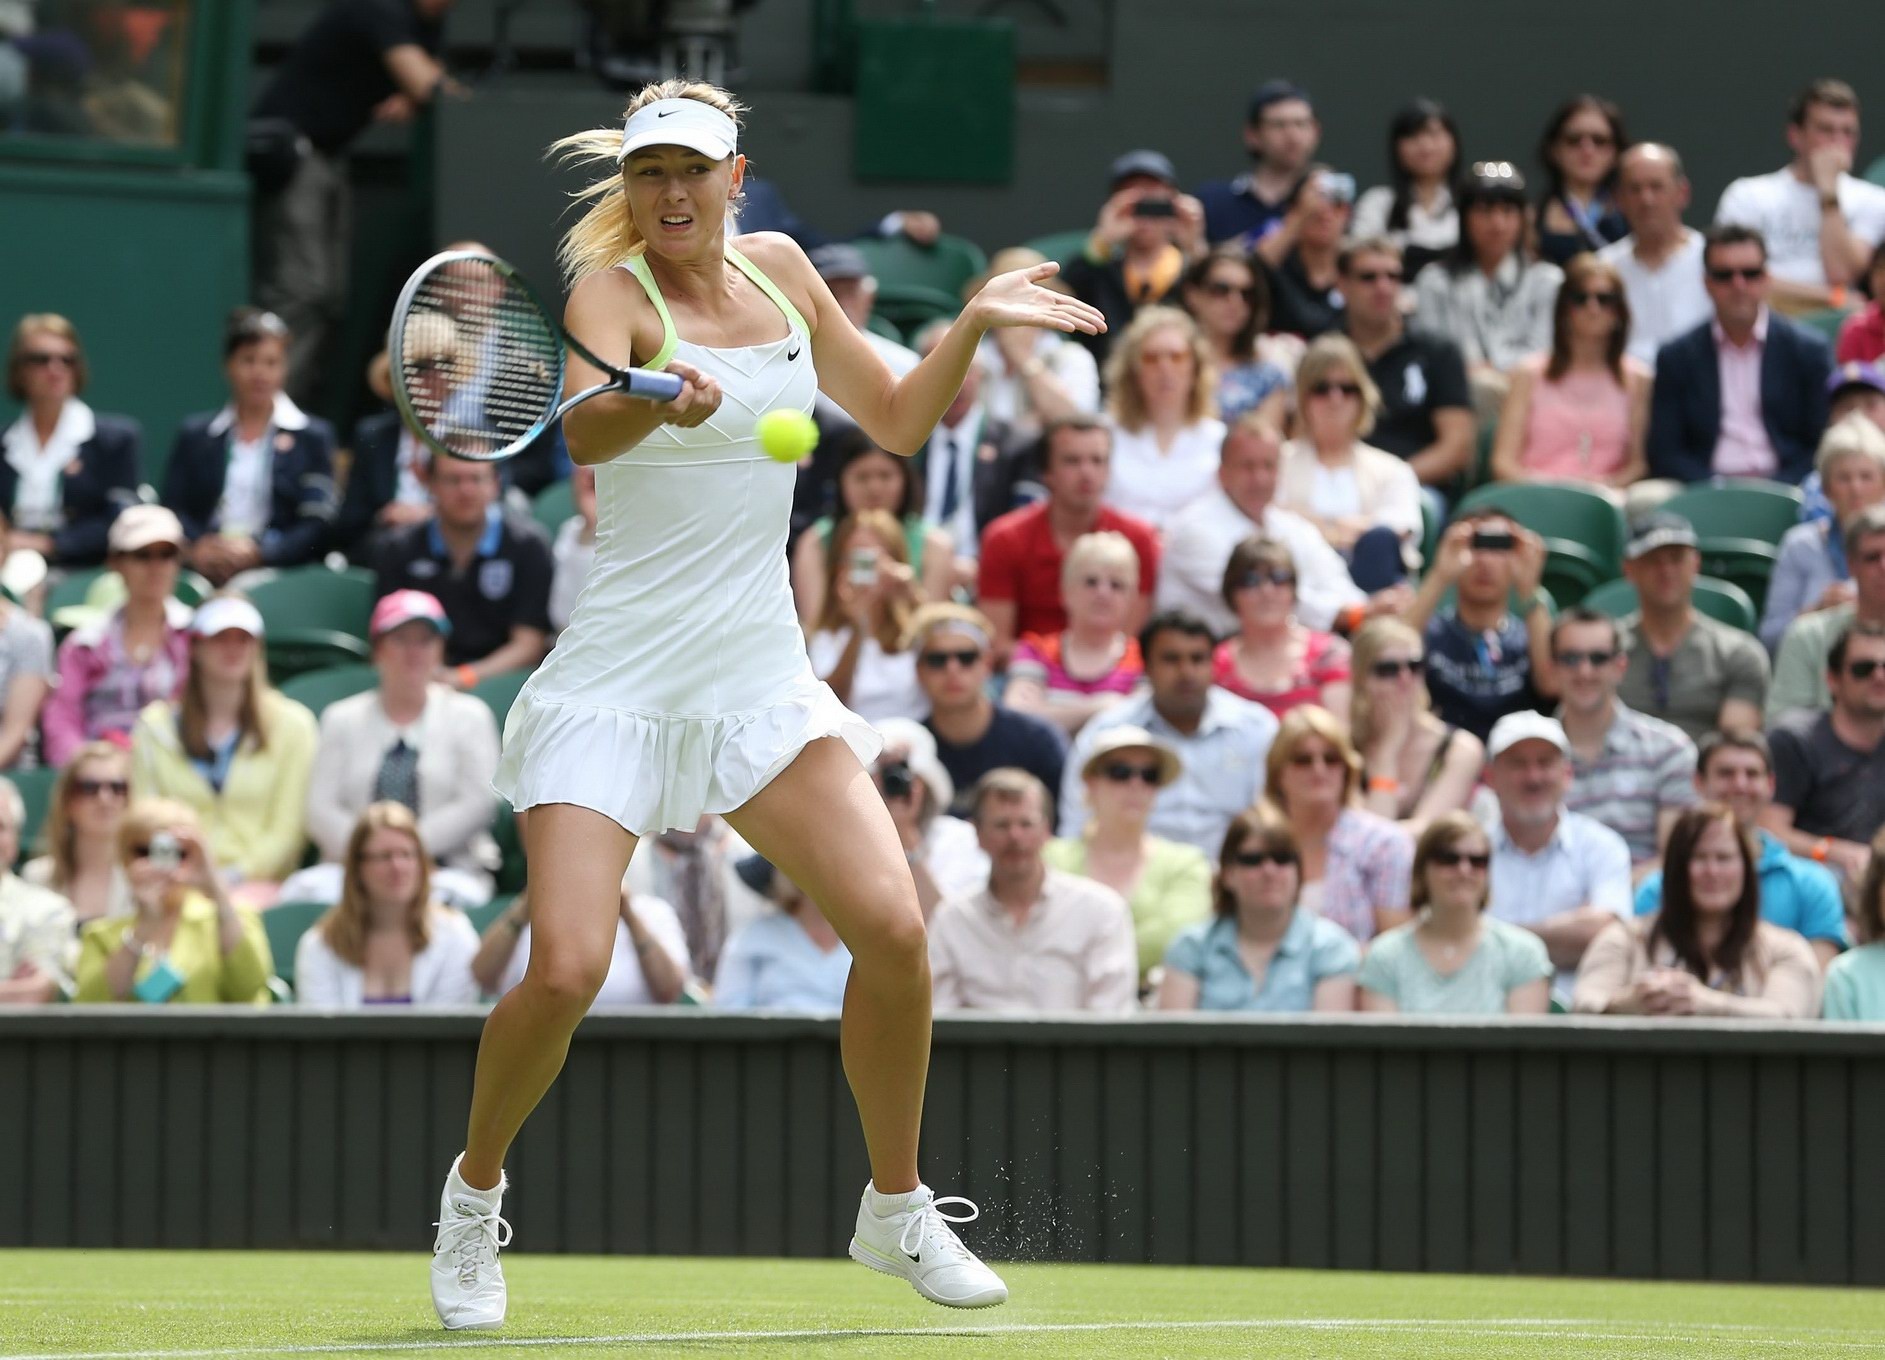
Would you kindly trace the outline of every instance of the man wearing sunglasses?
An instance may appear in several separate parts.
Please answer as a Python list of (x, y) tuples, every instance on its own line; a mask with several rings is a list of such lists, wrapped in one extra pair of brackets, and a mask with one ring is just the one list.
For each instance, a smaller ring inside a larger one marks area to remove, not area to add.
[(1770, 309), (1767, 246), (1759, 231), (1739, 225), (1719, 225), (1706, 232), (1703, 254), (1704, 281), (1713, 309), (1713, 317), (1664, 346), (1657, 356), (1648, 442), (1650, 475), (1687, 484), (1722, 476), (1770, 478), (1798, 485), (1812, 470), (1815, 449), (1826, 422), (1826, 384), (1833, 365), (1828, 342)]
[(1639, 609), (1621, 623), (1627, 667), (1617, 693), (1622, 701), (1638, 712), (1656, 714), (1699, 742), (1711, 729), (1760, 729), (1770, 676), (1768, 655), (1753, 635), (1705, 616), (1693, 607), (1693, 588), (1701, 567), (1698, 540), (1692, 525), (1680, 515), (1661, 510), (1637, 523), (1625, 551), (1624, 574), (1637, 590)]
[(1860, 280), (1873, 248), (1885, 237), (1885, 189), (1851, 175), (1860, 132), (1860, 105), (1855, 91), (1845, 81), (1821, 78), (1810, 83), (1792, 99), (1786, 138), (1793, 157), (1788, 165), (1771, 173), (1737, 179), (1726, 188), (1718, 205), (1716, 221), (1752, 227), (1762, 232), (1772, 247), (1775, 303), (1794, 312), (1848, 305), (1848, 289)]
[[(1719, 803), (1733, 811), (1739, 823), (1756, 835), (1761, 919), (1796, 932), (1808, 941), (1823, 967), (1850, 944), (1838, 879), (1823, 865), (1790, 852), (1782, 840), (1762, 824), (1776, 792), (1773, 758), (1768, 741), (1757, 729), (1738, 728), (1709, 733), (1700, 741), (1695, 786), (1704, 801)], [(1642, 879), (1635, 898), (1635, 912), (1640, 917), (1661, 910), (1663, 873), (1659, 869)]]
[(1564, 803), (1571, 811), (1585, 814), (1622, 835), (1637, 866), (1657, 861), (1668, 832), (1681, 810), (1700, 801), (1693, 782), (1696, 759), (1695, 743), (1675, 725), (1632, 709), (1618, 700), (1617, 691), (1628, 664), (1616, 621), (1580, 605), (1566, 610), (1556, 620), (1550, 634), (1560, 692), (1559, 717), (1570, 745), (1572, 781)]
[(11, 782), (0, 778), (0, 1005), (41, 1004), (57, 1000), (69, 982), (77, 951), (76, 923), (72, 905), (60, 894), (25, 882), (10, 867), (18, 857), (25, 809), (21, 794)]
[(1801, 614), (1787, 627), (1778, 650), (1765, 712), (1769, 725), (1791, 712), (1825, 712), (1832, 704), (1830, 653), (1835, 640), (1854, 624), (1885, 625), (1885, 506), (1873, 506), (1859, 513), (1845, 529), (1844, 545), (1854, 590), (1853, 600), (1827, 609)]
[(1464, 359), (1455, 341), (1429, 331), (1410, 331), (1401, 305), (1406, 280), (1401, 249), (1385, 237), (1373, 236), (1350, 242), (1337, 257), (1338, 286), (1345, 301), (1343, 328), (1362, 354), (1383, 402), (1368, 442), (1407, 461), (1425, 489), (1443, 487), (1468, 469), (1473, 453), (1476, 429)]
[(1833, 698), (1829, 712), (1789, 714), (1770, 730), (1776, 780), (1775, 798), (1763, 815), (1763, 823), (1795, 853), (1829, 865), (1854, 888), (1862, 879), (1871, 859), (1870, 844), (1885, 823), (1885, 624), (1855, 621), (1837, 635), (1827, 656), (1827, 681)]

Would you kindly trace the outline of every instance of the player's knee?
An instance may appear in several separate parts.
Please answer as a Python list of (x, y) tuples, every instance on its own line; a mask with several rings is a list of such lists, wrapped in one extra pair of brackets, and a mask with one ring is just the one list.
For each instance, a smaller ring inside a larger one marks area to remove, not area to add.
[(914, 896), (910, 895), (907, 903), (899, 901), (894, 910), (881, 910), (869, 917), (854, 954), (876, 970), (914, 975), (927, 966), (927, 930)]
[(527, 969), (526, 979), (541, 1003), (559, 1011), (569, 1011), (578, 1016), (586, 1012), (606, 979), (610, 960), (607, 953), (596, 959), (577, 954), (564, 954), (547, 958), (533, 956)]

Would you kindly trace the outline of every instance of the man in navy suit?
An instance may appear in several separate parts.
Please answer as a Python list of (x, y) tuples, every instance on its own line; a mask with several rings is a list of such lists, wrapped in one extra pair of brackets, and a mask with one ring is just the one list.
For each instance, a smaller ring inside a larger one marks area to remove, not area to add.
[(1769, 310), (1766, 243), (1758, 230), (1722, 224), (1706, 232), (1703, 258), (1705, 285), (1715, 310), (1712, 320), (1667, 343), (1658, 353), (1648, 443), (1651, 476), (1693, 483), (1720, 476), (1772, 478), (1797, 485), (1812, 470), (1815, 449), (1826, 422), (1826, 385), (1833, 355), (1824, 339)]

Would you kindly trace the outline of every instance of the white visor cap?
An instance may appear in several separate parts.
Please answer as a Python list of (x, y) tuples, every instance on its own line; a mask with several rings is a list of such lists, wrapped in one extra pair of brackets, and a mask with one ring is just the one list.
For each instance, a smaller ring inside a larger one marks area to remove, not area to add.
[(737, 149), (737, 125), (731, 116), (696, 99), (669, 99), (656, 101), (642, 107), (625, 121), (623, 139), (617, 158), (619, 164), (635, 151), (651, 146), (675, 145), (694, 150), (716, 161), (731, 157)]

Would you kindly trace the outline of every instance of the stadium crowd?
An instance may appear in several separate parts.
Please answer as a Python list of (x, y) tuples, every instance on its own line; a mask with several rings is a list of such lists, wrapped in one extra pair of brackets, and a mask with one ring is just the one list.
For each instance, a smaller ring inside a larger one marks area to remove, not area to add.
[[(818, 446), (799, 467), (788, 577), (815, 672), (886, 737), (873, 776), (904, 844), (929, 926), (937, 1010), (1589, 1013), (1885, 1020), (1885, 371), (1885, 188), (1853, 176), (1860, 108), (1848, 85), (1826, 78), (1800, 91), (1786, 117), (1787, 166), (1734, 181), (1703, 231), (1684, 224), (1690, 190), (1675, 148), (1629, 141), (1620, 109), (1595, 95), (1568, 99), (1543, 129), (1534, 186), (1515, 160), (1467, 162), (1448, 111), (1423, 98), (1389, 123), (1385, 182), (1371, 188), (1322, 161), (1310, 94), (1285, 80), (1256, 91), (1242, 133), (1253, 168), (1187, 193), (1164, 154), (1133, 149), (1114, 161), (1101, 206), (1056, 280), (1106, 313), (1103, 336), (1000, 331), (918, 456), (895, 457), (824, 403)], [(17, 321), (6, 366), (19, 417), (0, 434), (0, 766), (0, 862), (0, 959), (0, 1001), (270, 1002), (328, 1006), (470, 1004), (516, 985), (531, 950), (516, 820), (490, 796), (505, 695), (546, 655), (579, 603), (597, 532), (594, 474), (570, 467), (554, 434), (508, 465), (433, 459), (389, 410), (362, 421), (347, 442), (295, 403), (297, 338), (273, 311), (241, 309), (222, 350), (228, 403), (183, 420), (156, 488), (134, 423), (89, 407), (82, 337), (51, 311)], [(712, 817), (649, 837), (623, 885), (614, 964), (596, 1004), (835, 1010), (850, 960), (818, 906)], [(270, 582), (364, 583), (373, 598), (348, 670), (296, 673), (280, 637), (306, 621), (267, 599)], [(880, 286), (859, 243), (819, 241), (813, 264), (895, 371), (910, 368), (947, 320), (903, 332), (875, 314)], [(409, 328), (405, 364), (450, 403), (479, 340), (441, 313)], [(872, 228), (933, 250), (936, 218), (911, 211)], [(1039, 251), (1011, 246), (991, 268), (1038, 263)]]

